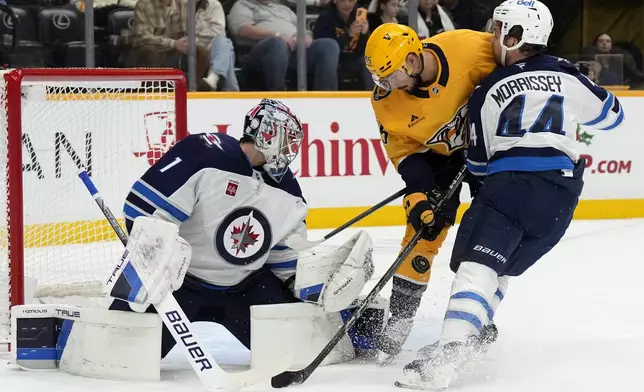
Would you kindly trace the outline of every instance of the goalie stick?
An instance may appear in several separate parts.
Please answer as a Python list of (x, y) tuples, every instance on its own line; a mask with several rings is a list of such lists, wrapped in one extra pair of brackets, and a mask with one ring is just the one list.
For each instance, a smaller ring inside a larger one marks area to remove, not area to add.
[[(291, 366), (292, 357), (283, 357), (277, 358), (268, 366), (235, 373), (227, 373), (219, 366), (194, 333), (191, 323), (174, 297), (172, 293), (168, 293), (161, 302), (154, 306), (165, 325), (177, 343), (184, 343), (178, 344), (197, 375), (208, 390), (221, 389), (228, 391), (236, 391), (261, 381), (267, 380), (273, 375), (283, 372)], [(105, 203), (93, 182), (85, 170), (81, 170), (78, 175), (124, 246), (127, 245), (127, 236), (110, 210)]]
[[(403, 261), (413, 249), (427, 228), (423, 227), (415, 233), (411, 240), (401, 252), (387, 271), (365, 298), (359, 308), (353, 313), (351, 317), (338, 331), (331, 340), (311, 363), (303, 369), (295, 371), (286, 371), (271, 378), (271, 385), (275, 388), (281, 388), (296, 384), (304, 383), (323, 361), (334, 348), (339, 341), (343, 339), (347, 331), (356, 323), (358, 319), (377, 295), (393, 276)], [(440, 211), (444, 205), (453, 195), (466, 176), (466, 166), (462, 166), (456, 177), (450, 185), (445, 194), (439, 201), (433, 211)]]
[(288, 237), (285, 241), (286, 246), (297, 251), (303, 251), (318, 245), (327, 240), (376, 211), (405, 194), (407, 188), (403, 188), (360, 214), (324, 236), (322, 239), (314, 241), (309, 241), (300, 234), (296, 233)]

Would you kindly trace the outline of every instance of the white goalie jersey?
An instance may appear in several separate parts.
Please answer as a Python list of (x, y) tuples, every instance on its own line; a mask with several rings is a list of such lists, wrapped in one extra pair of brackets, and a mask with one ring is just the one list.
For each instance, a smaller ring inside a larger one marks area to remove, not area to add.
[(187, 274), (198, 278), (206, 288), (223, 289), (240, 283), (254, 270), (266, 267), (284, 281), (294, 275), (297, 263), (297, 252), (286, 247), (283, 241), (291, 233), (305, 231), (304, 219), (307, 215), (307, 207), (298, 183), (290, 171), (277, 183), (262, 172), (253, 169), (235, 138), (222, 134), (203, 133), (191, 135), (177, 143), (134, 184), (126, 199), (124, 210), (128, 232), (132, 229), (133, 220), (139, 216), (154, 216), (179, 225), (179, 235), (192, 246), (192, 257)]

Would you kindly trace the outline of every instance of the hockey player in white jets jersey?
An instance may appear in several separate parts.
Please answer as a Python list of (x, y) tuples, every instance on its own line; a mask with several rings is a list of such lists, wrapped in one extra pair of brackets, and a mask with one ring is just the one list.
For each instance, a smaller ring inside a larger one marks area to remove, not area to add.
[(485, 326), (490, 324), (505, 294), (509, 277), (521, 275), (559, 242), (569, 225), (583, 187), (584, 162), (576, 148), (576, 132), (578, 124), (607, 131), (617, 128), (624, 119), (624, 111), (614, 95), (591, 82), (566, 60), (542, 54), (553, 26), (552, 17), (547, 7), (537, 0), (512, 0), (504, 2), (495, 9), (493, 17), (495, 33), (494, 45), (496, 60), (501, 66), (480, 83), (468, 102), (471, 129), (466, 154), (466, 163), (469, 170), (484, 181), (472, 205), (466, 212), (457, 233), (450, 266), (456, 272), (439, 342), (423, 349), (423, 356), (404, 367), (404, 377), (395, 385), (416, 389), (444, 389), (457, 379), (463, 364), (485, 353), (487, 343), (480, 333)]
[[(246, 347), (250, 349), (250, 306), (298, 302), (300, 298), (320, 304), (325, 310), (338, 311), (353, 302), (370, 276), (372, 269), (370, 240), (364, 231), (351, 242), (353, 253), (345, 274), (338, 272), (346, 260), (334, 260), (334, 280), (325, 281), (325, 276), (304, 278), (317, 287), (316, 296), (306, 287), (294, 294), (293, 290), (299, 254), (286, 246), (284, 240), (292, 233), (305, 231), (307, 207), (299, 185), (289, 168), (299, 151), (303, 138), (302, 124), (289, 108), (278, 101), (265, 99), (246, 114), (242, 139), (238, 140), (225, 134), (211, 133), (193, 134), (178, 142), (134, 184), (126, 199), (124, 209), (127, 231), (145, 232), (147, 223), (154, 229), (153, 221), (144, 217), (152, 217), (179, 225), (179, 242), (188, 244), (191, 249), (190, 263), (184, 281), (172, 285), (176, 299), (190, 321), (207, 321), (222, 324)], [(154, 311), (152, 307), (137, 307), (125, 301), (114, 300), (111, 310)], [(162, 358), (171, 350), (175, 342), (168, 330), (164, 328), (162, 339)], [(147, 244), (134, 243), (138, 239), (130, 237), (127, 247), (134, 255), (137, 249), (145, 253)], [(351, 281), (339, 289), (334, 284), (342, 275)], [(331, 293), (324, 293), (325, 283), (334, 287)], [(154, 233), (148, 233), (149, 241), (154, 243)], [(366, 268), (356, 269), (356, 261)], [(173, 243), (164, 238), (163, 243)]]

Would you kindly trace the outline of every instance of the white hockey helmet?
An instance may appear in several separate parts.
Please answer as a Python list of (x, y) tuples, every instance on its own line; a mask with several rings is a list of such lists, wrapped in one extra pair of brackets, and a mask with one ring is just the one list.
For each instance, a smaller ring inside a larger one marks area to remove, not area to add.
[[(507, 0), (494, 9), (493, 16), (493, 21), (501, 23), (500, 41), (502, 50), (501, 61), (502, 65), (505, 65), (505, 59), (507, 51), (519, 49), (522, 45), (527, 44), (542, 46), (546, 46), (554, 24), (552, 16), (547, 6), (538, 0)], [(514, 26), (520, 26), (523, 31), (520, 41), (515, 45), (511, 47), (505, 46), (504, 39)]]
[(264, 155), (266, 162), (263, 166), (264, 171), (276, 182), (280, 182), (282, 178), (287, 172), (289, 166), (298, 154), (304, 137), (302, 124), (286, 105), (277, 100), (267, 99), (262, 99), (260, 103), (251, 109), (245, 116), (243, 136), (253, 140), (255, 147)]

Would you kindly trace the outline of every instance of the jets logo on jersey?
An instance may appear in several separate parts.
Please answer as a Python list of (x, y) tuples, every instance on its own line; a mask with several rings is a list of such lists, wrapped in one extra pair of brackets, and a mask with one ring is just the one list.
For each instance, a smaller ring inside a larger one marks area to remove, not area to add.
[(464, 127), (467, 123), (467, 116), (468, 112), (467, 103), (461, 106), (453, 118), (446, 124), (439, 129), (425, 144), (428, 146), (444, 145), (447, 154), (449, 154), (453, 151), (462, 148), (465, 144), (465, 134)]
[(241, 266), (247, 265), (256, 261), (269, 251), (272, 238), (272, 234), (270, 225), (265, 215), (257, 209), (250, 207), (242, 207), (233, 211), (224, 218), (218, 227), (215, 233), (215, 247), (220, 256), (227, 262), (234, 265)]

